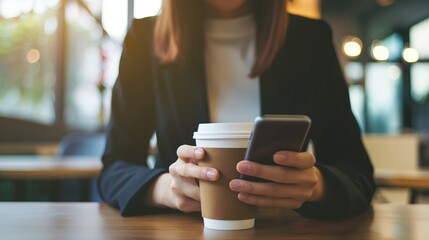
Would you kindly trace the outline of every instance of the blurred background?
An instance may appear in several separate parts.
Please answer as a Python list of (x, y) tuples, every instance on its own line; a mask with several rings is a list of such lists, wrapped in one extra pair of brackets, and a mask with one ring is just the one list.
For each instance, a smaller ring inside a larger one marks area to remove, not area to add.
[[(102, 133), (109, 119), (111, 89), (116, 79), (122, 41), (132, 20), (158, 14), (162, 0), (0, 0), (0, 155), (55, 155), (58, 151), (60, 141), (72, 133)], [(295, 14), (324, 19), (332, 26), (334, 42), (349, 88), (353, 111), (364, 133), (395, 135), (414, 132), (419, 138), (418, 166), (426, 166), (429, 160), (428, 140), (429, 128), (429, 0), (295, 0), (288, 2), (288, 11)], [(12, 199), (6, 180), (0, 183), (0, 200)]]

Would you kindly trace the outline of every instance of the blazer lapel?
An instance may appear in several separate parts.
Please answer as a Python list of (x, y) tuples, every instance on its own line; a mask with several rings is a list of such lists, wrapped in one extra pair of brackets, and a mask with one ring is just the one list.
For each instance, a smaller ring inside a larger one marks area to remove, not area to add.
[(205, 75), (205, 69), (202, 54), (199, 58), (195, 57), (189, 60), (189, 64), (185, 66), (181, 66), (177, 63), (170, 65), (169, 69), (164, 76), (164, 79), (172, 108), (176, 119), (178, 131), (180, 132), (180, 138), (184, 143), (193, 144), (194, 142), (192, 137), (194, 132), (196, 131), (199, 123), (209, 122)]

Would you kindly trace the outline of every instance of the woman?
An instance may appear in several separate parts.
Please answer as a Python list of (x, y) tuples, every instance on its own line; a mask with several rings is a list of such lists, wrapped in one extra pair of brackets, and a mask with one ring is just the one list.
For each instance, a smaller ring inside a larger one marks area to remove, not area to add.
[[(200, 194), (195, 179), (216, 181), (220, 173), (215, 169), (197, 167), (196, 163), (205, 156), (204, 149), (195, 147), (192, 135), (200, 122), (250, 122), (259, 114), (304, 114), (312, 118), (312, 126), (309, 136), (314, 145), (315, 154), (281, 151), (272, 156), (278, 166), (266, 166), (242, 160), (237, 166), (238, 172), (266, 179), (272, 182), (258, 183), (236, 179), (230, 182), (231, 190), (236, 191), (239, 199), (247, 204), (295, 209), (304, 216), (318, 218), (337, 218), (351, 216), (365, 210), (370, 203), (374, 190), (373, 169), (360, 138), (360, 131), (350, 108), (348, 92), (332, 43), (330, 27), (322, 21), (289, 15), (284, 11), (286, 3), (282, 0), (170, 0), (163, 3), (162, 13), (159, 17), (136, 20), (125, 38), (118, 79), (113, 90), (111, 122), (109, 126), (107, 146), (103, 158), (104, 168), (99, 179), (99, 189), (105, 201), (120, 210), (123, 215), (146, 214), (168, 208), (189, 212), (200, 210)], [(153, 170), (146, 165), (149, 140), (155, 131), (157, 135), (159, 157)]]

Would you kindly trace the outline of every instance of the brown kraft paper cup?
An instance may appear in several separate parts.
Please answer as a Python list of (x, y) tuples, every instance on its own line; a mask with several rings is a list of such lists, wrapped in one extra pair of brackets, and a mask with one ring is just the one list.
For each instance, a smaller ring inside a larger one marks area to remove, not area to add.
[(241, 175), (236, 171), (236, 166), (238, 162), (244, 159), (245, 154), (252, 127), (252, 123), (214, 123), (210, 124), (200, 124), (198, 131), (194, 135), (198, 146), (204, 148), (206, 155), (204, 159), (199, 161), (198, 165), (204, 167), (212, 167), (218, 169), (220, 173), (219, 179), (216, 182), (199, 180), (202, 212), (205, 227), (213, 229), (224, 230), (232, 230), (245, 229), (253, 227), (256, 213), (256, 207), (241, 202), (238, 198), (238, 193), (233, 191), (229, 187), (229, 182), (233, 179), (237, 179)]

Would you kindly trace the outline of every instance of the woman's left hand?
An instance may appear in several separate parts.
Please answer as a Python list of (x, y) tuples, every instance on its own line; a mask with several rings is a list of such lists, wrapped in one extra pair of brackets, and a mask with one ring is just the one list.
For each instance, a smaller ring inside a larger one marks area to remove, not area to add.
[(307, 201), (317, 201), (322, 199), (324, 195), (324, 181), (319, 169), (314, 166), (315, 162), (314, 156), (308, 152), (299, 152), (279, 151), (273, 156), (274, 162), (278, 165), (265, 165), (245, 160), (241, 161), (237, 164), (237, 168), (238, 172), (247, 175), (265, 179), (271, 182), (254, 182), (237, 179), (230, 181), (230, 188), (234, 191), (239, 192), (238, 197), (242, 202), (252, 205), (264, 207), (279, 207), (291, 209), (295, 209), (300, 208), (303, 203)]

